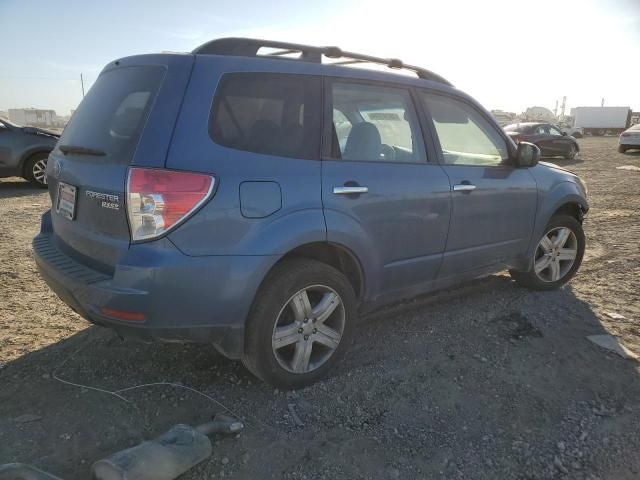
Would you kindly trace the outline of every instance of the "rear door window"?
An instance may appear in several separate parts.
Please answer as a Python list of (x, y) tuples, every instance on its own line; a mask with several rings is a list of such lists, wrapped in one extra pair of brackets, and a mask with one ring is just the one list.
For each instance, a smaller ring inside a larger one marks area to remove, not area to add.
[(216, 143), (229, 148), (262, 154), (304, 159), (318, 159), (320, 147), (321, 79), (312, 76), (263, 73), (231, 73), (225, 74), (217, 90), (209, 122), (209, 134)]
[(133, 157), (134, 152), (165, 73), (165, 68), (160, 66), (133, 66), (108, 70), (100, 75), (81, 103), (66, 127), (59, 141), (59, 145), (68, 145), (89, 148), (105, 152), (112, 163), (129, 164)]

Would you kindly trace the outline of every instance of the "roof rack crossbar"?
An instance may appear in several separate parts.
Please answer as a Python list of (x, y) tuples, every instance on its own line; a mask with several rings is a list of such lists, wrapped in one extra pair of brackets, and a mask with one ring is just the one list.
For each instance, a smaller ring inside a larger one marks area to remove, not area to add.
[(210, 41), (194, 49), (192, 53), (196, 54), (241, 56), (256, 57), (260, 48), (274, 48), (280, 50), (264, 55), (264, 57), (280, 58), (286, 55), (300, 52), (300, 60), (316, 63), (322, 63), (322, 56), (333, 59), (345, 58), (338, 62), (330, 63), (334, 65), (349, 65), (359, 63), (370, 63), (384, 65), (393, 69), (403, 69), (412, 71), (420, 78), (434, 81), (448, 85), (452, 85), (446, 79), (435, 73), (417, 66), (406, 64), (398, 59), (388, 59), (346, 51), (334, 46), (321, 47), (277, 41), (230, 37)]

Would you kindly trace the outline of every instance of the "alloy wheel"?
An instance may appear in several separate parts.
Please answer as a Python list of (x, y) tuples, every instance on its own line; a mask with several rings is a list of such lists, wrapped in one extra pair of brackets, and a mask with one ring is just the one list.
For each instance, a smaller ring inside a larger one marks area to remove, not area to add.
[(310, 372), (320, 367), (329, 360), (339, 346), (344, 331), (346, 314), (342, 300), (336, 291), (325, 285), (312, 285), (297, 292), (288, 300), (280, 311), (272, 335), (272, 350), (280, 366), (291, 373), (301, 374)]
[(35, 162), (32, 169), (33, 178), (39, 183), (43, 185), (47, 185), (47, 178), (46, 174), (47, 158), (41, 159)]
[(576, 236), (572, 230), (566, 227), (558, 227), (551, 230), (544, 235), (540, 241), (537, 247), (534, 260), (534, 270), (539, 279), (545, 282), (555, 282), (563, 278), (571, 269), (575, 261), (578, 251), (578, 242)]

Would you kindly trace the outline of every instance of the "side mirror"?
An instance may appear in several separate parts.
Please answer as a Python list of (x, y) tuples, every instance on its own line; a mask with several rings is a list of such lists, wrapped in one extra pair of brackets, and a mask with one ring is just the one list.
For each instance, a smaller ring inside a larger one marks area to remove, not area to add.
[(520, 167), (531, 167), (536, 166), (540, 158), (541, 153), (539, 148), (534, 144), (527, 142), (520, 142), (517, 147), (516, 160), (516, 165)]
[(563, 136), (567, 136), (567, 133), (564, 131), (561, 132)]

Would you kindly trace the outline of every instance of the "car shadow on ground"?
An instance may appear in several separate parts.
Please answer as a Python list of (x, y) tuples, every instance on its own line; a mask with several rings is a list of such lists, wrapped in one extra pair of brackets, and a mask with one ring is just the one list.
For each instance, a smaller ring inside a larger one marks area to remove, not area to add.
[(11, 178), (7, 179), (0, 179), (0, 199), (5, 198), (14, 198), (45, 193), (47, 190), (33, 185), (27, 181), (19, 178)]
[[(449, 468), (448, 458), (460, 456), (452, 467), (473, 478), (514, 478), (518, 472), (548, 468), (554, 474), (554, 455), (567, 464), (597, 462), (574, 452), (586, 452), (588, 442), (607, 436), (631, 434), (630, 409), (640, 396), (637, 363), (619, 357), (588, 342), (585, 336), (607, 333), (596, 314), (567, 287), (553, 292), (532, 292), (518, 287), (505, 275), (498, 275), (376, 311), (360, 319), (352, 351), (328, 379), (298, 392), (284, 395), (259, 382), (238, 363), (224, 358), (207, 345), (150, 344), (122, 341), (108, 330), (92, 326), (57, 343), (25, 355), (0, 367), (0, 464), (18, 461), (34, 464), (64, 478), (87, 478), (91, 462), (161, 433), (176, 423), (199, 424), (216, 412), (241, 416), (247, 427), (240, 437), (217, 441), (214, 456), (181, 479), (209, 478), (220, 471), (221, 458), (227, 458), (227, 478), (287, 478), (287, 472), (310, 473), (338, 468), (347, 479), (362, 475), (386, 479), (389, 465), (430, 478)], [(562, 440), (566, 454), (557, 452), (557, 442)], [(154, 384), (124, 391), (131, 386)]]

